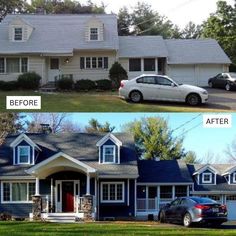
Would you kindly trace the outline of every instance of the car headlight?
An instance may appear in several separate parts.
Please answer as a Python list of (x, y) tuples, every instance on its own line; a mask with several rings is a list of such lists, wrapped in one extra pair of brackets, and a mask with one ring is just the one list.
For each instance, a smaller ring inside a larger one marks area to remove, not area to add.
[(209, 92), (205, 91), (200, 92), (205, 95), (208, 95), (208, 93)]

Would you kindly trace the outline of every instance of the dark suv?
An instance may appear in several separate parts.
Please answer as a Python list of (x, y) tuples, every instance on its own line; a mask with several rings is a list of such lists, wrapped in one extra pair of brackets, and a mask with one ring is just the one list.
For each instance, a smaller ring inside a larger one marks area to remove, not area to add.
[(195, 197), (180, 197), (162, 207), (159, 212), (158, 218), (161, 223), (170, 222), (177, 223), (181, 223), (188, 228), (192, 223), (211, 223), (217, 226), (221, 225), (222, 223), (227, 221), (227, 210), (225, 205), (220, 204), (213, 200), (209, 198)]

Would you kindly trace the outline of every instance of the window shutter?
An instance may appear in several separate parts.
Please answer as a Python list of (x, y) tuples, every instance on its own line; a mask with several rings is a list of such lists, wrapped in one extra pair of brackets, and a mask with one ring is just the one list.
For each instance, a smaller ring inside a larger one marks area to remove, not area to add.
[(104, 57), (104, 69), (108, 69), (108, 57)]
[(80, 59), (80, 69), (84, 69), (85, 67), (85, 59), (86, 58), (82, 57)]

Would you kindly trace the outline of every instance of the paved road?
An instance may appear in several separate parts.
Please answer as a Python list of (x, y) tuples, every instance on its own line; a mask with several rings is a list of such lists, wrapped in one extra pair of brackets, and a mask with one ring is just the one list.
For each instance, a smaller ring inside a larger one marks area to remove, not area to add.
[(230, 110), (235, 110), (236, 112), (236, 91), (225, 91), (224, 89), (206, 88), (204, 88), (208, 91), (209, 95), (209, 98), (208, 103), (204, 107), (211, 108)]

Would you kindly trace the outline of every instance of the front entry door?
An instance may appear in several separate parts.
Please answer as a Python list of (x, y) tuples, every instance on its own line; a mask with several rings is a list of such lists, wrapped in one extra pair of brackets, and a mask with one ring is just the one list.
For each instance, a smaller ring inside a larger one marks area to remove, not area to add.
[(74, 182), (69, 182), (69, 181), (67, 182), (62, 182), (62, 211), (65, 212), (74, 212)]
[(59, 76), (60, 72), (60, 65), (59, 65), (60, 63), (59, 58), (50, 58), (49, 72), (48, 77), (49, 82), (53, 82), (55, 81), (55, 77), (58, 76)]

